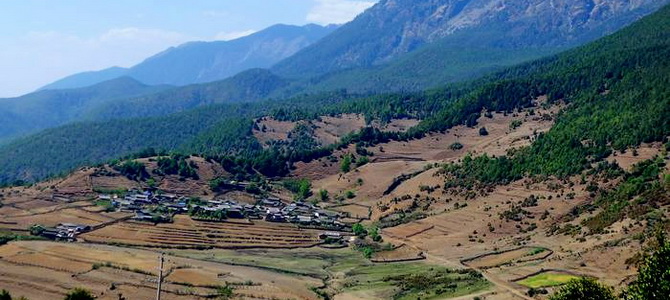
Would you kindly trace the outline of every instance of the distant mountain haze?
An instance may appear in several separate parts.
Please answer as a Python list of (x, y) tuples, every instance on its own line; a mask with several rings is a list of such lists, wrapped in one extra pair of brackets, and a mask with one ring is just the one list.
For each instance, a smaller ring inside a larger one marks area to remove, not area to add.
[(0, 141), (71, 122), (85, 119), (87, 114), (96, 107), (106, 103), (137, 96), (151, 94), (171, 88), (171, 86), (164, 85), (156, 86), (149, 86), (129, 77), (121, 77), (83, 88), (56, 90), (45, 90), (39, 91), (15, 98), (8, 98), (0, 99)]
[(254, 68), (267, 68), (281, 60), (292, 55), (301, 49), (313, 43), (336, 29), (337, 25), (322, 26), (311, 24), (303, 26), (284, 25), (278, 24), (247, 36), (229, 41), (201, 42), (192, 42), (171, 48), (146, 59), (141, 63), (128, 69), (115, 67), (95, 72), (88, 72), (76, 74), (69, 76), (46, 86), (40, 89), (57, 89), (83, 87), (121, 76), (129, 76), (145, 84), (154, 85), (162, 84), (181, 85), (210, 82), (224, 79), (243, 71)]
[(67, 89), (85, 87), (124, 76), (128, 73), (128, 68), (116, 67), (112, 67), (103, 70), (78, 73), (64, 78), (41, 88), (38, 91), (50, 89)]
[(158, 116), (180, 112), (202, 106), (217, 104), (227, 104), (259, 101), (266, 98), (272, 93), (288, 86), (289, 82), (264, 69), (251, 69), (226, 79), (210, 83), (190, 85), (125, 99), (104, 103), (89, 112), (86, 117), (89, 120), (106, 120), (124, 118)]

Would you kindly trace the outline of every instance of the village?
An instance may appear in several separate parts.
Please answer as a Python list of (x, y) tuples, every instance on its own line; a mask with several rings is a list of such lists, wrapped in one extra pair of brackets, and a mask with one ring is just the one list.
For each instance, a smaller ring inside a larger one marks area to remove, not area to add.
[[(300, 201), (294, 201), (288, 204), (275, 197), (257, 197), (255, 204), (244, 204), (230, 198), (220, 198), (209, 200), (204, 200), (197, 197), (189, 197), (166, 193), (159, 190), (140, 190), (134, 189), (123, 193), (98, 193), (96, 203), (106, 206), (108, 212), (122, 212), (131, 213), (127, 219), (135, 221), (157, 224), (162, 223), (172, 223), (176, 215), (185, 215), (194, 220), (206, 222), (225, 222), (234, 219), (261, 220), (271, 223), (283, 223), (292, 224), (299, 228), (307, 229), (322, 230), (321, 239), (342, 239), (340, 232), (351, 232), (351, 224), (342, 221), (347, 217), (342, 213), (323, 209), (311, 203)], [(36, 225), (31, 228), (32, 233), (49, 239), (67, 241), (76, 241), (77, 235), (97, 229), (106, 225), (96, 227), (80, 224), (61, 223), (52, 228)]]

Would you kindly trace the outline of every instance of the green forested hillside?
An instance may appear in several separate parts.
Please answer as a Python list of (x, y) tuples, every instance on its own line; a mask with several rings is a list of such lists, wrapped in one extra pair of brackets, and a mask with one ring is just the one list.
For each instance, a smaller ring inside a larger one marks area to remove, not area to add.
[[(0, 102), (0, 144), (5, 144), (13, 137), (72, 122), (169, 115), (205, 105), (291, 98), (307, 93), (318, 93), (342, 90), (358, 94), (415, 92), (473, 79), (482, 74), (560, 51), (594, 39), (619, 28), (656, 9), (670, 0), (610, 1), (594, 6), (589, 0), (575, 0), (557, 6), (546, 0), (526, 0), (509, 3), (497, 11), (493, 0), (447, 1), (438, 0), (404, 1), (382, 1), (351, 22), (322, 39), (320, 37), (334, 30), (336, 26), (321, 27), (314, 25), (299, 27), (277, 25), (236, 41), (208, 43), (192, 43), (166, 51), (130, 69), (113, 68), (97, 73), (77, 75), (50, 87), (77, 86), (119, 74), (134, 75), (145, 82), (172, 82), (180, 84), (209, 81), (229, 77), (225, 80), (187, 86), (163, 92), (161, 88), (146, 87), (139, 91), (128, 83), (122, 84), (115, 90), (101, 89), (101, 93), (85, 92), (96, 87), (83, 88), (84, 93), (60, 91), (42, 91), (15, 99), (11, 105)], [(274, 66), (270, 71), (257, 69), (248, 70), (231, 77), (233, 70), (241, 70), (256, 66), (268, 66), (304, 46), (317, 40), (315, 44)], [(260, 45), (272, 45), (256, 49)]]
[[(87, 163), (93, 163), (135, 152), (148, 147), (214, 156), (228, 165), (243, 170), (257, 170), (271, 176), (282, 175), (293, 161), (311, 159), (329, 154), (334, 147), (350, 143), (373, 144), (393, 139), (403, 140), (421, 137), (430, 131), (441, 131), (460, 124), (474, 126), (482, 110), (510, 111), (531, 105), (531, 99), (547, 94), (550, 102), (562, 100), (569, 103), (568, 109), (558, 117), (555, 127), (547, 133), (538, 136), (534, 144), (506, 157), (479, 157), (451, 167), (450, 171), (460, 177), (490, 182), (505, 182), (527, 174), (541, 174), (563, 176), (575, 173), (610, 152), (647, 141), (661, 140), (670, 135), (669, 115), (670, 111), (670, 6), (615, 34), (585, 46), (557, 55), (507, 69), (468, 83), (456, 84), (427, 92), (389, 94), (363, 97), (340, 92), (298, 97), (282, 101), (210, 106), (165, 117), (77, 124), (46, 131), (0, 148), (0, 181), (9, 182), (19, 179), (36, 179)], [(368, 119), (388, 120), (394, 117), (414, 116), (424, 120), (406, 133), (386, 133), (368, 128), (344, 138), (340, 144), (324, 148), (291, 149), (278, 146), (264, 151), (249, 135), (253, 117), (270, 114), (279, 119), (310, 119), (320, 115), (347, 112), (364, 113)]]
[(0, 140), (6, 139), (34, 132), (46, 128), (61, 125), (84, 117), (97, 106), (116, 101), (120, 99), (154, 93), (171, 88), (167, 86), (149, 86), (127, 77), (122, 77), (85, 88), (58, 90), (43, 90), (15, 98), (0, 99)]
[[(252, 117), (269, 113), (277, 107), (290, 107), (286, 102), (265, 102), (263, 103), (229, 104), (214, 105), (193, 109), (168, 116), (76, 123), (46, 130), (14, 141), (0, 148), (0, 183), (9, 183), (19, 180), (26, 180), (30, 181), (65, 172), (81, 165), (92, 164), (127, 155), (149, 148), (190, 153), (198, 151), (204, 154), (234, 154), (249, 147), (249, 154), (252, 155), (258, 144), (255, 140), (249, 140)], [(350, 96), (337, 94), (325, 94), (301, 99), (315, 111), (316, 107), (339, 101)]]
[(402, 56), (391, 62), (376, 66), (356, 68), (342, 71), (334, 72), (318, 77), (318, 80), (310, 79), (308, 84), (303, 87), (307, 91), (324, 91), (345, 88), (350, 92), (369, 93), (384, 91), (418, 91), (442, 86), (448, 83), (471, 80), (488, 72), (500, 70), (506, 67), (559, 52), (562, 48), (543, 48), (517, 49), (513, 50), (482, 46), (472, 47), (451, 47), (451, 51), (445, 51), (444, 43), (437, 42)]
[(251, 102), (263, 100), (272, 93), (288, 85), (287, 81), (263, 69), (252, 69), (227, 79), (211, 83), (186, 86), (163, 92), (108, 103), (97, 107), (86, 116), (91, 120), (103, 120), (117, 118), (145, 117), (165, 115), (207, 105), (226, 103)]
[[(76, 123), (53, 129), (49, 129), (11, 143), (0, 150), (0, 155), (2, 159), (0, 181), (7, 182), (18, 180), (34, 180), (69, 170), (74, 167), (86, 164), (94, 164), (125, 155), (150, 147), (158, 149), (174, 150), (191, 139), (199, 133), (221, 122), (227, 122), (235, 115), (243, 116), (249, 114), (241, 107), (220, 107), (193, 110), (176, 116), (90, 123)], [(236, 136), (231, 134), (230, 138), (234, 144)]]
[[(474, 176), (478, 180), (492, 182), (509, 181), (530, 174), (537, 174), (565, 176), (577, 173), (615, 150), (621, 151), (644, 142), (663, 141), (670, 135), (670, 53), (670, 7), (666, 7), (660, 11), (615, 34), (595, 43), (568, 52), (561, 55), (522, 66), (497, 75), (506, 77), (523, 75), (518, 79), (498, 82), (495, 97), (501, 99), (530, 99), (533, 95), (548, 94), (550, 102), (561, 100), (567, 101), (571, 106), (557, 119), (555, 126), (547, 133), (539, 135), (533, 145), (508, 156), (495, 158), (480, 157), (462, 166), (462, 170), (478, 170), (477, 173), (464, 172), (463, 176)], [(440, 117), (423, 122), (429, 128), (442, 122)]]

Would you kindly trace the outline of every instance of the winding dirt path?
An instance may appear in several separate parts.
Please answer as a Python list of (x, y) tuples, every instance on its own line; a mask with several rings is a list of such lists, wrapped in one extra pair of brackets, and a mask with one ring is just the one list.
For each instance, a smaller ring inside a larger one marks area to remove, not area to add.
[[(514, 298), (522, 299), (527, 300), (534, 300), (534, 298), (528, 296), (514, 287), (513, 285), (506, 281), (498, 278), (485, 270), (473, 268), (481, 273), (483, 277), (497, 287), (501, 288), (511, 293)], [(443, 263), (443, 264), (448, 266), (452, 266), (455, 264), (451, 261), (438, 256), (432, 255), (428, 253), (425, 253), (426, 257), (432, 260)], [(470, 294), (472, 295), (467, 295), (465, 299), (471, 299), (472, 297), (478, 295)], [(460, 265), (464, 268), (469, 268), (466, 266), (459, 263), (457, 264)], [(454, 299), (459, 300), (464, 297), (459, 297)]]

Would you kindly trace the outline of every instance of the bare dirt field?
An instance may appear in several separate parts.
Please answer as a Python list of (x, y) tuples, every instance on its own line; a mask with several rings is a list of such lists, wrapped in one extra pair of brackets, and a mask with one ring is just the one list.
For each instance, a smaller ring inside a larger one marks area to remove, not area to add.
[(262, 144), (265, 144), (270, 141), (275, 140), (288, 140), (288, 133), (295, 128), (296, 122), (282, 121), (278, 121), (270, 117), (264, 117), (257, 120), (257, 127), (259, 128), (254, 128), (253, 133), (254, 137)]
[(339, 174), (330, 176), (314, 182), (313, 185), (326, 190), (332, 195), (340, 195), (348, 190), (352, 190), (356, 191), (356, 197), (348, 202), (363, 204), (370, 202), (374, 203), (376, 199), (383, 197), (383, 193), (391, 184), (396, 177), (404, 173), (410, 173), (422, 170), (425, 164), (421, 162), (405, 161), (387, 161), (389, 162), (371, 163), (358, 168), (346, 174)]
[(327, 145), (335, 143), (343, 136), (352, 132), (359, 130), (365, 126), (365, 120), (361, 115), (351, 114), (343, 114), (338, 116), (322, 116), (319, 121), (314, 122), (317, 128), (315, 132), (316, 137), (323, 145)]
[(49, 227), (55, 226), (61, 223), (67, 223), (82, 224), (94, 226), (130, 216), (128, 213), (116, 212), (109, 213), (103, 212), (91, 202), (85, 201), (66, 203), (57, 201), (34, 200), (30, 201), (5, 204), (0, 211), (0, 216), (3, 220), (0, 223), (0, 228), (11, 231), (26, 230), (34, 224), (38, 224)]
[[(309, 122), (314, 125), (314, 131), (315, 137), (320, 144), (325, 145), (336, 143), (339, 139), (345, 135), (358, 130), (365, 126), (365, 120), (361, 115), (351, 114), (343, 114), (336, 116), (321, 116), (318, 120)], [(258, 129), (254, 127), (253, 134), (261, 144), (265, 144), (270, 141), (274, 140), (283, 141), (289, 139), (289, 134), (299, 122), (278, 121), (270, 117), (264, 117), (256, 121)], [(392, 125), (401, 128), (411, 123), (401, 121)]]
[[(459, 126), (444, 133), (406, 142), (391, 142), (367, 148), (374, 153), (370, 162), (344, 174), (339, 170), (342, 155), (356, 152), (353, 146), (335, 152), (332, 157), (295, 165), (292, 176), (311, 179), (314, 193), (325, 188), (331, 199), (321, 204), (349, 214), (355, 220), (369, 218), (364, 224), (383, 225), (380, 231), (385, 241), (401, 247), (376, 253), (374, 259), (384, 261), (425, 257), (425, 264), (453, 268), (473, 267), (480, 270), (495, 286), (458, 299), (527, 299), (525, 286), (516, 281), (547, 269), (557, 273), (530, 279), (544, 287), (543, 281), (561, 281), (560, 274), (576, 274), (594, 277), (612, 286), (619, 286), (637, 272), (626, 260), (641, 250), (640, 242), (630, 237), (642, 232), (645, 224), (625, 220), (615, 223), (602, 235), (587, 235), (580, 222), (599, 211), (585, 212), (573, 217), (574, 209), (595, 200), (580, 177), (537, 181), (527, 178), (500, 186), (477, 187), (470, 190), (443, 188), (447, 179), (441, 172), (442, 164), (460, 161), (467, 153), (501, 155), (509, 149), (529, 145), (538, 133), (549, 130), (560, 106), (545, 110), (536, 108), (534, 113), (493, 114), (492, 118), (481, 117), (475, 129)], [(168, 299), (189, 299), (211, 295), (211, 285), (237, 283), (235, 292), (249, 299), (313, 299), (317, 296), (306, 287), (321, 285), (321, 278), (329, 278), (335, 299), (384, 299), (392, 295), (392, 289), (379, 289), (370, 280), (418, 265), (411, 264), (391, 267), (384, 263), (372, 263), (350, 249), (320, 249), (319, 231), (300, 229), (291, 225), (258, 221), (200, 222), (178, 215), (173, 224), (158, 224), (124, 221), (81, 235), (83, 242), (163, 249), (172, 252), (167, 277)], [(93, 289), (101, 299), (115, 299), (118, 292), (150, 298), (155, 283), (147, 273), (155, 273), (156, 252), (87, 244), (68, 244), (19, 242), (0, 247), (0, 288), (9, 288), (32, 299), (50, 299), (35, 294), (61, 295), (69, 288), (81, 285)], [(3, 189), (0, 229), (26, 228), (32, 224), (69, 222), (95, 225), (124, 216), (103, 213), (89, 201), (78, 199), (97, 187), (114, 188), (133, 186), (122, 176), (93, 176), (94, 169), (81, 169), (72, 176), (27, 188)], [(365, 125), (362, 116), (323, 117), (315, 124), (318, 137), (324, 144)], [(201, 181), (166, 178), (160, 181), (161, 188), (212, 195), (207, 189), (206, 180), (226, 173), (198, 159)], [(635, 163), (659, 154), (660, 145), (650, 144), (609, 157), (627, 170)], [(259, 140), (285, 139), (296, 124), (263, 119), (258, 123), (267, 129), (253, 132)], [(416, 120), (394, 120), (387, 128), (405, 130)], [(217, 196), (250, 200), (238, 193)], [(599, 187), (608, 189), (617, 183), (598, 182)], [(517, 128), (510, 127), (511, 121), (522, 121)], [(120, 284), (114, 291), (110, 290), (111, 281)], [(462, 149), (451, 149), (455, 143), (462, 144)], [(479, 134), (483, 126), (489, 135)]]
[[(359, 130), (367, 125), (363, 116), (358, 114), (341, 114), (334, 116), (320, 116), (317, 120), (308, 122), (314, 126), (314, 136), (321, 145), (328, 145), (336, 143), (344, 136), (348, 134)], [(288, 140), (290, 133), (299, 122), (281, 121), (276, 120), (270, 117), (262, 117), (256, 121), (257, 126), (253, 130), (254, 137), (262, 144), (266, 144), (271, 140), (283, 141)], [(412, 119), (395, 119), (383, 125), (376, 121), (369, 125), (384, 131), (388, 131), (403, 132), (418, 124), (420, 120)]]
[(425, 259), (425, 257), (421, 251), (405, 244), (401, 244), (401, 245), (392, 250), (376, 252), (371, 259), (371, 261), (379, 263), (392, 262), (419, 260)]
[(552, 253), (549, 249), (538, 247), (521, 247), (521, 248), (504, 251), (489, 253), (491, 254), (485, 254), (472, 259), (463, 260), (463, 263), (468, 266), (475, 268), (482, 269), (492, 268), (512, 263), (526, 261), (531, 261), (545, 258)]
[[(494, 296), (488, 294), (487, 299), (524, 299), (524, 287), (514, 284), (512, 280), (546, 269), (552, 269), (595, 277), (613, 286), (619, 286), (637, 271), (624, 261), (640, 251), (640, 242), (630, 239), (630, 235), (643, 229), (643, 225), (624, 222), (614, 224), (606, 235), (581, 235), (580, 222), (594, 213), (587, 213), (571, 221), (570, 213), (575, 208), (593, 200), (577, 176), (564, 181), (550, 180), (539, 183), (526, 179), (487, 190), (476, 190), (468, 196), (442, 187), (446, 179), (439, 174), (439, 167), (420, 172), (435, 163), (458, 161), (468, 153), (478, 154), (503, 155), (509, 149), (529, 145), (536, 133), (548, 131), (553, 123), (552, 119), (561, 107), (554, 107), (548, 110), (537, 109), (533, 115), (523, 112), (509, 115), (493, 114), (493, 118), (480, 118), (477, 128), (457, 127), (444, 134), (432, 134), (423, 139), (404, 142), (392, 142), (367, 148), (374, 153), (370, 163), (346, 174), (337, 172), (314, 181), (314, 189), (325, 188), (332, 195), (338, 195), (350, 190), (355, 192), (355, 198), (343, 200), (344, 204), (360, 204), (372, 207), (372, 222), (391, 216), (411, 216), (410, 211), (422, 211), (422, 207), (426, 207), (424, 215), (417, 220), (408, 219), (399, 225), (383, 229), (381, 233), (386, 241), (413, 246), (426, 254), (428, 260), (450, 266), (458, 266), (461, 260), (477, 254), (494, 252), (526, 246), (523, 250), (513, 251), (481, 258), (467, 265), (484, 270), (487, 277), (503, 288)], [(642, 145), (633, 154), (632, 150), (612, 156), (623, 168), (629, 169), (633, 164), (652, 157), (660, 152), (661, 145)], [(546, 258), (547, 251), (531, 255), (528, 251), (537, 247), (549, 248), (554, 253)], [(412, 173), (388, 193), (384, 195), (394, 179)], [(512, 215), (517, 208), (522, 208), (519, 221), (502, 217)], [(522, 207), (521, 203), (532, 196), (537, 198), (537, 203)], [(342, 299), (362, 299), (367, 295), (354, 293)], [(601, 188), (611, 188), (617, 182), (598, 182)], [(456, 141), (464, 146), (459, 150), (448, 149)], [(512, 120), (521, 120), (521, 125), (515, 129), (510, 127)], [(485, 127), (489, 134), (484, 136), (479, 134), (480, 127)]]
[(663, 146), (661, 143), (654, 143), (650, 144), (644, 144), (639, 147), (635, 149), (629, 149), (624, 153), (618, 152), (614, 152), (607, 160), (611, 162), (616, 162), (620, 167), (626, 170), (630, 170), (633, 165), (642, 161), (650, 159), (655, 156), (659, 154), (660, 150)]
[[(23, 295), (30, 299), (47, 300), (62, 298), (67, 291), (75, 287), (85, 287), (93, 292), (100, 299), (118, 299), (118, 294), (123, 294), (129, 299), (147, 299), (155, 296), (155, 283), (158, 253), (152, 251), (96, 245), (55, 243), (51, 242), (13, 242), (0, 248), (0, 289), (9, 289), (15, 296)], [(285, 275), (253, 268), (168, 256), (166, 260), (166, 281), (163, 295), (165, 299), (198, 299), (217, 294), (210, 286), (232, 284), (239, 299), (261, 299), (273, 294), (278, 299), (316, 299), (316, 295), (310, 291), (308, 287), (317, 286), (321, 283), (313, 278), (295, 275)]]
[(366, 205), (358, 204), (347, 204), (349, 205), (337, 206), (329, 207), (329, 209), (336, 211), (342, 212), (348, 214), (351, 218), (362, 219), (368, 219), (371, 211), (371, 207)]
[[(421, 186), (433, 186), (441, 184), (443, 179), (435, 177), (436, 169), (422, 173), (402, 184), (386, 195), (384, 194), (395, 179), (400, 176), (416, 173), (435, 163), (456, 161), (468, 153), (476, 154), (503, 155), (509, 149), (529, 145), (535, 134), (549, 130), (553, 124), (552, 118), (562, 107), (555, 106), (548, 109), (537, 109), (532, 115), (527, 112), (523, 112), (505, 115), (501, 113), (493, 113), (492, 118), (480, 117), (478, 126), (474, 128), (458, 126), (443, 134), (431, 134), (424, 138), (405, 142), (390, 142), (366, 149), (375, 154), (370, 157), (371, 162), (343, 175), (339, 169), (339, 162), (328, 162), (323, 159), (308, 163), (298, 163), (293, 173), (297, 177), (313, 179), (315, 189), (326, 189), (330, 195), (340, 195), (350, 190), (355, 192), (355, 197), (345, 202), (373, 205), (406, 195), (423, 194), (417, 189)], [(346, 153), (355, 153), (353, 146), (347, 149), (336, 151), (333, 156), (339, 157)], [(456, 142), (463, 145), (463, 149), (453, 150), (449, 147)], [(522, 121), (516, 129), (509, 126), (513, 120)], [(482, 126), (488, 131), (488, 135), (480, 135), (479, 130)], [(406, 123), (414, 120), (405, 120)]]
[[(379, 160), (409, 160), (440, 161), (457, 159), (469, 152), (475, 154), (504, 155), (508, 149), (528, 145), (532, 140), (534, 133), (540, 133), (549, 130), (554, 123), (551, 119), (542, 119), (541, 115), (546, 114), (553, 117), (561, 107), (554, 107), (546, 110), (538, 109), (535, 115), (526, 115), (526, 113), (505, 114), (493, 113), (492, 118), (480, 117), (478, 126), (471, 128), (464, 126), (457, 126), (442, 134), (431, 134), (424, 138), (407, 142), (392, 142), (369, 148), (375, 154), (374, 157)], [(462, 144), (464, 148), (457, 150), (452, 150), (448, 147), (457, 142)], [(510, 123), (515, 120), (522, 121), (521, 125), (514, 129), (510, 128)], [(488, 135), (480, 135), (479, 131), (482, 127), (486, 129)]]

